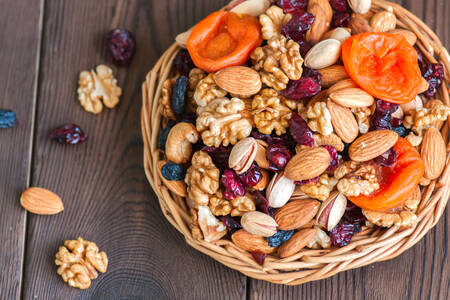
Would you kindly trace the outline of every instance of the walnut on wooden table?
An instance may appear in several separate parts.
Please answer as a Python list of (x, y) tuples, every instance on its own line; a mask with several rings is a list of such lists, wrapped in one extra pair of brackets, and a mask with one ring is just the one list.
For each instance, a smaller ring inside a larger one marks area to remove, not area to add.
[(103, 251), (99, 252), (99, 248), (95, 243), (87, 241), (80, 237), (76, 240), (67, 240), (64, 242), (64, 246), (59, 247), (59, 251), (56, 255), (55, 264), (59, 267), (57, 271), (59, 275), (61, 275), (64, 281), (68, 283), (70, 286), (82, 289), (87, 289), (91, 284), (91, 280), (98, 277), (97, 271), (103, 273), (107, 271), (108, 259), (106, 253)]
[(348, 161), (343, 163), (336, 169), (334, 174), (335, 178), (339, 180), (337, 184), (337, 189), (346, 196), (359, 196), (360, 194), (367, 195), (380, 188), (376, 175), (375, 167), (366, 163), (359, 163), (352, 161)]
[(176, 118), (171, 106), (171, 101), (172, 89), (176, 81), (176, 78), (169, 78), (164, 81), (164, 82), (162, 86), (161, 95), (159, 99), (159, 102), (162, 108), (162, 115), (166, 118), (175, 120)]
[(371, 107), (363, 107), (359, 108), (353, 108), (351, 109), (355, 116), (358, 123), (359, 133), (363, 134), (367, 133), (369, 131), (370, 123), (370, 117), (372, 113), (372, 111)]
[(311, 106), (309, 106), (305, 114), (308, 125), (310, 129), (321, 134), (325, 136), (329, 135), (333, 132), (333, 128), (331, 120), (331, 115), (327, 107), (325, 102), (320, 101)]
[(329, 196), (334, 187), (337, 183), (338, 181), (334, 178), (333, 177), (328, 175), (329, 174), (323, 174), (319, 176), (319, 179), (317, 183), (313, 183), (302, 185), (300, 188), (305, 194), (312, 198), (322, 201), (326, 200)]
[(244, 213), (257, 210), (256, 209), (256, 208), (254, 200), (254, 196), (247, 192), (244, 196), (239, 196), (232, 200), (231, 201), (233, 208), (231, 211), (231, 216), (242, 216)]
[[(199, 107), (203, 107), (207, 105), (211, 101), (214, 99), (223, 97), (228, 94), (226, 91), (219, 87), (216, 83), (214, 79), (214, 74), (212, 73), (202, 79), (197, 83), (193, 97), (196, 103)], [(191, 80), (192, 82), (190, 84), (194, 85), (193, 81), (198, 79), (202, 75), (196, 74), (197, 78), (193, 79), (192, 77)], [(195, 71), (199, 73), (201, 72)]]
[(271, 38), (280, 36), (282, 27), (287, 24), (293, 15), (284, 13), (280, 7), (273, 5), (267, 9), (265, 13), (264, 13), (259, 16), (259, 20), (261, 25), (261, 30), (263, 38), (267, 40), (271, 39)]

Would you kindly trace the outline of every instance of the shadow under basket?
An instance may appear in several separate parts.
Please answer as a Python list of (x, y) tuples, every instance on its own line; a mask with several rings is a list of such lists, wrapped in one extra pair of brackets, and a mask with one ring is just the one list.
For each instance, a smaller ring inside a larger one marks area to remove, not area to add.
[[(343, 271), (394, 258), (416, 244), (438, 221), (445, 209), (450, 191), (450, 178), (449, 155), (447, 155), (445, 168), (441, 176), (426, 186), (421, 188), (422, 198), (416, 213), (419, 221), (415, 226), (406, 228), (394, 226), (387, 229), (363, 227), (362, 231), (354, 236), (349, 244), (341, 248), (318, 250), (305, 249), (293, 256), (282, 259), (268, 254), (263, 267), (256, 263), (251, 254), (239, 248), (226, 238), (212, 243), (193, 239), (189, 227), (190, 215), (184, 199), (170, 192), (161, 179), (157, 163), (165, 158), (163, 152), (157, 148), (157, 139), (163, 125), (168, 122), (162, 118), (162, 108), (158, 104), (163, 82), (173, 74), (172, 62), (180, 47), (175, 43), (163, 54), (154, 67), (148, 74), (142, 88), (143, 104), (141, 114), (141, 122), (144, 145), (144, 165), (147, 178), (158, 198), (161, 209), (168, 221), (184, 236), (187, 244), (227, 266), (253, 278), (280, 284), (295, 285), (326, 278)], [(445, 80), (434, 98), (441, 99), (446, 105), (450, 105), (448, 88), (450, 63), (449, 54), (433, 31), (418, 18), (398, 4), (379, 0), (372, 0), (372, 10), (392, 8), (397, 18), (397, 28), (407, 29), (415, 33), (417, 37), (416, 45), (421, 51), (425, 59), (431, 63), (441, 62), (445, 67)], [(449, 121), (446, 121), (441, 131), (447, 146), (448, 138)]]

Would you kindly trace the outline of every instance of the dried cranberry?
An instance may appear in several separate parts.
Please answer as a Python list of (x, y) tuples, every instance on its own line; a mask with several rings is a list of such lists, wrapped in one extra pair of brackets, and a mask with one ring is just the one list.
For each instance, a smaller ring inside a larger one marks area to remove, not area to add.
[(312, 47), (312, 45), (308, 42), (304, 40), (300, 40), (296, 42), (299, 44), (300, 48), (300, 53), (302, 57), (305, 57), (306, 55)]
[(323, 147), (328, 150), (328, 151), (330, 155), (330, 163), (327, 169), (327, 171), (334, 171), (339, 165), (339, 158), (337, 150), (332, 146), (328, 145), (327, 145)]
[(10, 110), (6, 110), (0, 109), (0, 128), (10, 128), (15, 126), (16, 124), (16, 116), (14, 112)]
[(273, 143), (280, 144), (284, 144), (286, 145), (291, 144), (290, 136), (287, 133), (279, 136), (266, 134), (263, 134), (256, 130), (252, 130), (251, 135), (253, 138), (263, 140), (269, 144), (275, 144)]
[(343, 221), (342, 220), (330, 231), (330, 235), (331, 241), (334, 246), (341, 247), (345, 246), (350, 242), (352, 237), (354, 233), (354, 224), (349, 222)]
[(277, 247), (279, 246), (290, 239), (293, 235), (295, 231), (293, 230), (278, 230), (277, 233), (270, 237), (266, 237), (265, 239), (270, 247)]
[(287, 85), (286, 89), (281, 92), (283, 96), (289, 99), (296, 100), (300, 101), (311, 97), (317, 94), (321, 89), (321, 85), (316, 82), (313, 77), (302, 77), (298, 80), (290, 80)]
[(289, 130), (292, 137), (297, 144), (304, 145), (311, 147), (313, 147), (314, 143), (313, 134), (312, 130), (309, 127), (306, 122), (301, 116), (296, 113), (292, 113), (290, 121), (290, 125)]
[(276, 4), (281, 8), (282, 8), (285, 13), (293, 13), (299, 10), (305, 9), (307, 6), (307, 0), (277, 0)]
[(136, 49), (136, 44), (134, 36), (130, 32), (125, 29), (119, 29), (121, 28), (110, 31), (107, 35), (105, 41), (105, 46), (108, 54), (110, 58), (115, 64), (123, 66), (124, 65), (128, 65), (133, 57)]
[(297, 185), (305, 185), (314, 183), (318, 183), (319, 179), (319, 176), (316, 176), (316, 177), (309, 179), (297, 181), (293, 182)]
[(330, 0), (330, 4), (332, 8), (336, 11), (340, 12), (344, 12), (348, 10), (347, 0)]
[(220, 147), (206, 146), (204, 146), (201, 150), (209, 154), (211, 157), (216, 167), (220, 169), (222, 171), (227, 168), (228, 168), (228, 161), (231, 150), (231, 147), (226, 147), (222, 145)]
[(309, 13), (305, 12), (297, 12), (292, 15), (292, 17), (288, 23), (282, 27), (281, 31), (286, 38), (291, 39), (297, 41), (303, 40), (305, 34), (311, 26), (314, 21), (315, 16)]
[(173, 162), (166, 162), (168, 163), (164, 164), (161, 170), (162, 175), (165, 179), (170, 180), (174, 180), (178, 181), (180, 180), (184, 180), (186, 174), (186, 170), (184, 166), (177, 164)]
[(252, 251), (251, 254), (254, 259), (258, 264), (262, 266), (264, 263), (265, 259), (267, 255), (267, 254), (264, 253), (259, 251)]
[(262, 212), (271, 216), (273, 216), (274, 210), (270, 205), (268, 201), (261, 192), (257, 191), (254, 192), (255, 200), (255, 204), (258, 211)]
[(397, 159), (397, 152), (393, 149), (395, 148), (390, 148), (390, 149), (381, 155), (375, 158), (374, 157), (374, 162), (379, 165), (387, 167), (393, 166), (396, 163)]
[(347, 160), (351, 159), (349, 157), (349, 153), (348, 155), (349, 148), (351, 144), (349, 143), (344, 143), (344, 149), (341, 153), (342, 157), (346, 160)]
[(258, 183), (262, 178), (262, 174), (261, 170), (257, 165), (253, 164), (251, 168), (245, 172), (241, 174), (238, 175), (240, 179), (241, 182), (248, 186), (254, 186), (258, 184)]
[(336, 12), (333, 14), (332, 25), (334, 27), (348, 27), (349, 25), (350, 18), (350, 14), (347, 12)]
[(225, 188), (224, 193), (224, 197), (229, 200), (235, 199), (236, 197), (245, 195), (246, 189), (244, 184), (240, 181), (238, 176), (233, 169), (226, 169), (223, 174), (222, 177), (222, 182)]
[(286, 165), (293, 155), (292, 153), (287, 146), (280, 144), (272, 144), (267, 147), (266, 152), (266, 157), (270, 164), (269, 169), (273, 171), (279, 171), (283, 170)]
[(442, 83), (444, 79), (444, 70), (443, 65), (439, 63), (434, 63), (436, 64), (428, 64), (427, 66), (422, 72), (423, 77), (427, 80), (429, 86), (428, 90), (423, 93), (428, 98), (432, 97), (436, 94), (437, 88), (439, 88)]
[(370, 120), (370, 128), (369, 128), (371, 131), (376, 130), (387, 129), (391, 130), (392, 128), (392, 117), (390, 113), (386, 113), (376, 110), (374, 114), (372, 116)]
[(50, 138), (56, 141), (61, 144), (76, 144), (84, 142), (87, 138), (87, 136), (78, 125), (74, 124), (66, 124), (58, 127), (52, 130), (50, 134)]
[(231, 234), (238, 230), (242, 228), (241, 224), (240, 223), (237, 219), (230, 216), (221, 216), (220, 219), (225, 227), (227, 228), (229, 233)]
[(376, 110), (385, 113), (393, 113), (398, 109), (399, 105), (400, 104), (396, 104), (385, 101), (378, 99), (376, 101)]
[(173, 61), (173, 65), (180, 74), (185, 76), (188, 77), (191, 69), (194, 68), (194, 64), (190, 56), (188, 51), (185, 49), (181, 49), (177, 54), (174, 59)]
[(317, 83), (320, 85), (321, 85), (322, 77), (321, 73), (314, 69), (311, 69), (307, 67), (305, 67), (303, 68), (302, 77), (312, 77), (315, 81)]
[(423, 73), (427, 66), (427, 64), (423, 58), (423, 56), (420, 50), (416, 47), (414, 47), (417, 53), (418, 59), (419, 68), (421, 69), (422, 73)]
[(181, 75), (181, 76), (177, 78), (172, 90), (171, 103), (171, 107), (174, 113), (178, 115), (183, 114), (184, 112), (186, 101), (186, 94), (188, 82), (188, 77)]
[(403, 124), (403, 120), (399, 118), (392, 118), (392, 125), (395, 127), (402, 126)]

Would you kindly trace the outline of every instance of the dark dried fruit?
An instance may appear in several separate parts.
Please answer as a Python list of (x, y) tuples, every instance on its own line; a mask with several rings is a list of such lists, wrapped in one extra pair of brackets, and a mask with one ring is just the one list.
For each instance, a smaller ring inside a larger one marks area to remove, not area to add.
[(168, 163), (164, 164), (161, 170), (162, 175), (165, 179), (170, 180), (176, 180), (174, 181), (184, 180), (186, 173), (186, 169), (182, 165), (174, 163), (175, 162), (166, 162)]
[(274, 135), (274, 136), (267, 134), (263, 134), (258, 131), (253, 129), (250, 135), (256, 139), (262, 140), (268, 143), (269, 144), (275, 144), (273, 143), (282, 144), (290, 144), (291, 141), (290, 140), (288, 134), (284, 134), (279, 136)]
[(16, 124), (16, 116), (14, 112), (10, 110), (6, 110), (0, 109), (0, 128), (10, 128), (15, 126)]
[(254, 259), (258, 264), (262, 266), (264, 263), (265, 259), (267, 256), (268, 255), (259, 251), (254, 251), (250, 253)]
[(225, 227), (228, 229), (228, 233), (231, 234), (242, 228), (242, 227), (239, 220), (228, 215), (226, 216), (219, 217)]
[(428, 82), (429, 86), (428, 90), (423, 93), (426, 97), (430, 98), (434, 96), (436, 94), (437, 90), (441, 85), (443, 80), (444, 80), (444, 69), (442, 64), (438, 63), (434, 64), (428, 64), (427, 67), (422, 70), (422, 74), (425, 79)]
[(336, 11), (340, 12), (344, 12), (348, 10), (347, 0), (330, 0), (330, 4), (332, 8)]
[(188, 77), (181, 75), (182, 76), (178, 77), (173, 87), (171, 101), (171, 107), (173, 111), (176, 115), (180, 115), (184, 113), (186, 101), (186, 93), (188, 81)]
[(78, 125), (74, 124), (66, 124), (60, 126), (56, 128), (51, 131), (50, 136), (51, 139), (56, 141), (61, 144), (76, 144), (84, 142), (87, 138), (87, 136)]
[(302, 57), (305, 57), (306, 55), (312, 47), (312, 45), (308, 42), (304, 40), (297, 41), (300, 47), (300, 53)]
[(288, 230), (284, 231), (282, 230), (278, 230), (277, 233), (270, 237), (267, 237), (265, 238), (268, 243), (269, 246), (272, 247), (277, 247), (279, 246), (290, 239), (294, 233), (294, 230)]
[(186, 49), (182, 49), (180, 50), (179, 50), (173, 61), (173, 65), (180, 74), (185, 76), (188, 77), (190, 70), (195, 67), (193, 62), (190, 56), (188, 51)]
[(347, 245), (351, 240), (352, 237), (354, 233), (354, 228), (355, 226), (351, 223), (344, 221), (341, 220), (330, 232), (330, 236), (332, 244), (337, 247), (343, 247)]
[(297, 42), (298, 41), (303, 40), (306, 33), (311, 26), (314, 21), (315, 16), (309, 13), (305, 12), (297, 12), (292, 15), (292, 17), (288, 23), (282, 27), (281, 31), (286, 38), (291, 39)]
[(311, 147), (313, 147), (314, 143), (313, 134), (312, 130), (309, 127), (306, 122), (301, 116), (296, 113), (292, 113), (290, 121), (290, 125), (289, 130), (292, 137), (297, 144), (304, 145)]
[(266, 198), (261, 192), (257, 191), (254, 192), (255, 199), (255, 203), (257, 210), (264, 213), (269, 215), (273, 217), (274, 212), (274, 208), (270, 207), (270, 204)]
[(328, 145), (327, 145), (323, 147), (326, 148), (330, 155), (330, 163), (326, 171), (334, 171), (339, 165), (339, 158), (337, 150), (332, 146)]
[(427, 64), (423, 58), (423, 56), (420, 50), (415, 46), (416, 47), (414, 47), (417, 53), (418, 59), (419, 68), (420, 68), (423, 74), (424, 71), (422, 70), (425, 70), (427, 66)]
[(290, 80), (287, 85), (286, 89), (282, 91), (282, 95), (286, 98), (299, 101), (302, 100), (307, 99), (319, 93), (321, 89), (321, 85), (316, 82), (313, 77), (302, 77), (298, 80)]
[(395, 127), (402, 126), (403, 124), (403, 120), (399, 118), (392, 118), (392, 125)]
[(229, 200), (235, 199), (236, 197), (240, 196), (244, 196), (246, 191), (245, 185), (240, 181), (238, 176), (233, 169), (226, 169), (223, 174), (221, 180), (224, 186), (224, 197)]
[(393, 113), (398, 109), (399, 105), (400, 104), (396, 104), (385, 101), (378, 99), (376, 101), (376, 110), (384, 113), (388, 113), (392, 114)]
[(105, 45), (108, 55), (114, 64), (122, 66), (128, 65), (133, 57), (136, 49), (136, 44), (134, 36), (130, 32), (125, 29), (119, 29), (121, 28), (110, 31), (107, 35), (105, 41)]
[(253, 164), (251, 168), (247, 171), (243, 173), (238, 175), (239, 177), (241, 182), (248, 186), (253, 186), (257, 185), (262, 178), (262, 173), (260, 168), (255, 164)]
[(316, 176), (316, 177), (309, 179), (297, 181), (293, 182), (297, 185), (305, 185), (313, 183), (318, 183), (319, 179), (319, 176)]
[(228, 168), (228, 162), (229, 156), (231, 152), (231, 147), (226, 147), (222, 145), (220, 147), (206, 146), (202, 147), (201, 150), (209, 154), (211, 157), (216, 167), (221, 171), (223, 171)]
[(269, 169), (277, 172), (283, 170), (286, 165), (293, 155), (291, 151), (288, 148), (288, 147), (282, 144), (271, 144), (267, 147), (266, 152), (266, 157), (270, 164)]
[(394, 127), (392, 130), (397, 133), (400, 137), (405, 137), (409, 134), (410, 130), (407, 129), (403, 126), (396, 126), (398, 127)]
[(379, 165), (387, 167), (393, 166), (396, 163), (397, 159), (397, 152), (393, 149), (395, 148), (390, 148), (390, 149), (381, 155), (375, 158), (374, 157), (374, 162)]
[(308, 1), (306, 0), (277, 0), (276, 4), (281, 8), (282, 8), (285, 13), (295, 13), (296, 11), (305, 9), (307, 6)]
[(171, 122), (163, 129), (158, 137), (157, 143), (157, 147), (162, 150), (165, 151), (165, 146), (168, 135), (171, 129), (175, 124), (174, 122)]
[(321, 85), (322, 77), (321, 73), (314, 69), (313, 69), (307, 67), (303, 67), (302, 77), (312, 77), (315, 82), (320, 85)]
[(369, 131), (385, 129), (391, 130), (392, 128), (392, 117), (390, 113), (386, 113), (376, 110), (374, 114), (372, 116), (370, 120), (370, 126)]
[(347, 27), (349, 26), (350, 18), (350, 14), (347, 12), (335, 12), (333, 15), (332, 22), (332, 26), (335, 27)]

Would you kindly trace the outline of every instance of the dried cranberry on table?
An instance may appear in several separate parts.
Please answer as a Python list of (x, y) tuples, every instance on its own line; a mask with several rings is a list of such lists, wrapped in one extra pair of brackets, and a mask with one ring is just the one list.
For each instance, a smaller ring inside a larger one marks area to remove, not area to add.
[(302, 77), (298, 80), (290, 80), (287, 85), (286, 89), (281, 92), (283, 96), (289, 99), (296, 100), (298, 101), (310, 98), (320, 92), (322, 86), (312, 77)]
[(325, 145), (324, 148), (329, 152), (330, 156), (330, 163), (326, 171), (334, 171), (339, 165), (339, 156), (337, 151), (334, 147), (329, 145)]
[(303, 40), (306, 33), (309, 29), (315, 20), (315, 16), (309, 13), (305, 12), (297, 12), (292, 15), (292, 17), (287, 24), (283, 26), (281, 30), (284, 36), (289, 39), (293, 40), (297, 42), (298, 41)]
[(260, 168), (255, 164), (253, 164), (251, 168), (245, 172), (243, 173), (238, 175), (242, 183), (243, 183), (248, 186), (253, 186), (257, 185), (262, 178), (263, 176)]
[(422, 71), (422, 75), (424, 79), (428, 82), (429, 86), (428, 90), (427, 90), (423, 93), (426, 97), (430, 98), (434, 96), (436, 94), (437, 90), (441, 85), (444, 79), (444, 69), (442, 64), (438, 63), (431, 64), (430, 62)]
[(289, 149), (288, 147), (282, 144), (271, 144), (267, 147), (266, 152), (266, 157), (270, 164), (269, 169), (273, 171), (278, 172), (284, 169), (284, 168), (293, 155), (293, 154)]
[(333, 14), (332, 23), (332, 27), (347, 27), (349, 26), (350, 18), (350, 14), (347, 12), (336, 12)]
[(10, 128), (15, 126), (16, 124), (16, 116), (14, 112), (10, 110), (6, 110), (0, 109), (0, 128)]
[(255, 203), (257, 210), (264, 213), (269, 215), (273, 217), (274, 212), (274, 208), (270, 207), (270, 205), (268, 201), (261, 192), (257, 191), (254, 192), (255, 199)]
[(223, 174), (221, 180), (224, 186), (224, 190), (223, 192), (226, 199), (230, 200), (234, 199), (239, 196), (244, 196), (246, 191), (245, 185), (241, 182), (238, 176), (233, 169), (226, 169)]
[(262, 266), (264, 263), (265, 259), (267, 256), (268, 255), (264, 253), (259, 251), (252, 251), (251, 254), (254, 259), (258, 264)]
[(336, 11), (340, 12), (344, 12), (348, 10), (349, 8), (347, 4), (347, 0), (330, 0), (330, 4), (332, 8)]
[(107, 35), (105, 41), (105, 45), (107, 52), (113, 63), (117, 65), (123, 66), (129, 64), (135, 53), (136, 48), (136, 44), (135, 39), (131, 32), (127, 31), (126, 29), (122, 29), (118, 28), (110, 31)]
[(392, 166), (396, 163), (397, 159), (397, 153), (394, 149), (393, 147), (381, 155), (375, 158), (374, 157), (374, 162), (379, 165), (381, 166), (388, 167)]
[(242, 228), (242, 227), (238, 219), (232, 217), (228, 215), (226, 216), (219, 217), (225, 227), (228, 229), (229, 234), (231, 234), (238, 230)]
[(231, 152), (231, 147), (226, 147), (222, 145), (219, 147), (209, 146), (205, 146), (201, 148), (201, 150), (209, 154), (211, 157), (216, 167), (221, 171), (223, 171), (228, 168), (228, 162), (229, 156)]
[(195, 66), (190, 56), (188, 51), (185, 49), (181, 49), (177, 54), (174, 59), (173, 61), (173, 65), (180, 74), (185, 76), (188, 77), (189, 75), (190, 70), (195, 67)]
[(297, 181), (293, 182), (297, 185), (305, 185), (313, 183), (318, 183), (319, 179), (319, 176), (316, 176), (316, 177), (309, 179)]
[(294, 13), (297, 11), (306, 9), (308, 1), (309, 0), (277, 0), (276, 3), (278, 7), (282, 8), (285, 13)]
[(171, 107), (173, 111), (176, 115), (180, 115), (184, 113), (186, 102), (186, 94), (188, 82), (188, 77), (181, 75), (182, 76), (178, 77), (173, 87), (172, 92), (171, 103)]
[(168, 163), (164, 164), (161, 170), (162, 175), (165, 179), (170, 180), (176, 180), (174, 181), (184, 180), (186, 173), (186, 169), (182, 165), (174, 163), (175, 162), (166, 162)]
[(304, 145), (311, 147), (313, 147), (314, 143), (313, 134), (312, 130), (309, 127), (306, 122), (301, 116), (296, 113), (292, 113), (290, 121), (290, 124), (289, 131), (292, 137), (297, 144)]
[(350, 242), (353, 235), (361, 231), (361, 227), (364, 223), (366, 219), (362, 213), (360, 208), (348, 201), (347, 206), (345, 212), (343, 216), (339, 222), (330, 232), (330, 237), (333, 245), (339, 247), (346, 246)]
[(87, 138), (87, 136), (78, 125), (74, 124), (66, 124), (60, 126), (56, 128), (51, 131), (50, 136), (51, 139), (56, 141), (61, 144), (76, 144), (84, 142)]
[(296, 231), (292, 230), (278, 230), (277, 233), (270, 237), (267, 237), (265, 238), (268, 243), (270, 247), (277, 247), (279, 246), (290, 239), (294, 233)]

